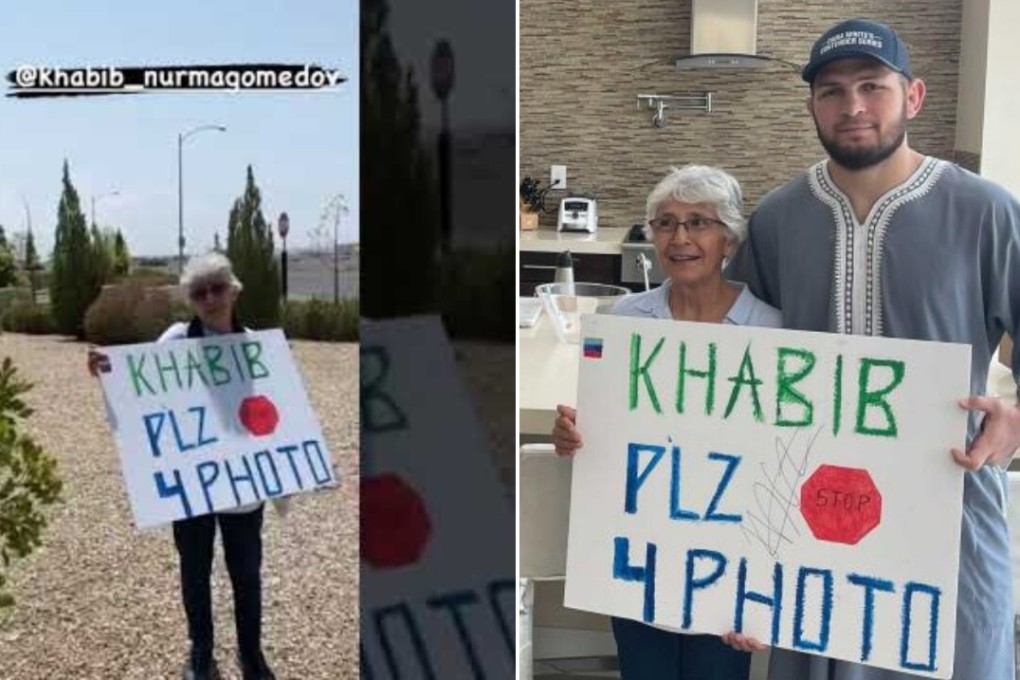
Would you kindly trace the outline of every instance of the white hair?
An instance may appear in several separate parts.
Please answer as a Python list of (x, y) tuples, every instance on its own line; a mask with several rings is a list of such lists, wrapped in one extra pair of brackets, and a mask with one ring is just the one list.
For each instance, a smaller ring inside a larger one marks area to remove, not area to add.
[(190, 258), (185, 266), (180, 278), (180, 286), (187, 292), (197, 283), (213, 279), (218, 279), (227, 282), (232, 289), (239, 292), (243, 289), (243, 285), (233, 272), (230, 260), (222, 254), (214, 251)]
[(728, 235), (737, 243), (743, 240), (746, 230), (746, 224), (742, 212), (742, 191), (738, 181), (728, 173), (720, 169), (708, 166), (688, 165), (681, 168), (674, 167), (651, 191), (646, 201), (646, 235), (648, 231), (647, 222), (655, 217), (662, 204), (672, 199), (685, 203), (707, 203), (713, 206), (720, 220), (724, 223)]

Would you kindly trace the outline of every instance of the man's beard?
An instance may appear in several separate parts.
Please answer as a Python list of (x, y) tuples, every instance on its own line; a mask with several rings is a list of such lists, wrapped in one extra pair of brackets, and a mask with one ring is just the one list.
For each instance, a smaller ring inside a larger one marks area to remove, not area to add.
[(866, 147), (848, 147), (842, 146), (833, 138), (827, 139), (823, 134), (815, 121), (817, 135), (822, 145), (832, 160), (841, 167), (853, 171), (860, 170), (874, 166), (889, 158), (903, 143), (906, 137), (907, 127), (907, 121), (905, 113), (898, 122), (892, 139), (880, 138), (876, 146)]

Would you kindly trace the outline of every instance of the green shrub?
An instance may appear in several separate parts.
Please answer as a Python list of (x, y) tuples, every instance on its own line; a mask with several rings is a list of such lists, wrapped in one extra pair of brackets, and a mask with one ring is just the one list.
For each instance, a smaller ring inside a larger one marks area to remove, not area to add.
[(176, 285), (180, 278), (167, 269), (158, 267), (136, 266), (126, 275), (121, 278), (122, 283), (136, 283), (147, 286)]
[(15, 287), (5, 287), (0, 289), (0, 318), (2, 318), (10, 309), (15, 302), (31, 302), (31, 292), (29, 288)]
[(310, 300), (288, 300), (283, 304), (281, 319), (284, 331), (288, 338), (343, 342), (357, 342), (359, 338), (359, 300), (342, 300), (338, 303), (314, 298)]
[(6, 331), (29, 334), (56, 334), (57, 330), (50, 306), (43, 303), (34, 303), (30, 301), (17, 301), (12, 304), (2, 319), (2, 328)]
[(10, 358), (5, 357), (0, 368), (0, 608), (12, 605), (14, 600), (5, 590), (7, 569), (12, 559), (25, 557), (41, 545), (43, 531), (48, 523), (43, 508), (59, 501), (62, 484), (57, 473), (56, 459), (43, 451), (23, 429), (24, 421), (33, 413), (21, 396), (33, 386), (19, 378)]
[(465, 249), (456, 251), (443, 260), (441, 284), (441, 313), (445, 328), (451, 337), (506, 341), (514, 342), (517, 320), (515, 262), (513, 246), (491, 250)]
[(85, 314), (85, 340), (104, 346), (154, 341), (175, 319), (175, 306), (168, 291), (157, 288), (148, 288), (136, 282), (105, 287)]

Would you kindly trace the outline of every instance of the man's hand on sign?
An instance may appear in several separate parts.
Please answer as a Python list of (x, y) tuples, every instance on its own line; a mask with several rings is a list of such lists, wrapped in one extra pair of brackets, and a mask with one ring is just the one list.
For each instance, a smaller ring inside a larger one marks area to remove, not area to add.
[(562, 404), (557, 406), (557, 416), (552, 434), (553, 443), (557, 454), (563, 456), (572, 456), (583, 444), (581, 436), (576, 427), (576, 409)]
[(1010, 403), (997, 397), (981, 396), (971, 396), (959, 402), (960, 407), (967, 410), (983, 411), (984, 417), (979, 433), (971, 443), (966, 452), (958, 448), (951, 449), (952, 455), (958, 464), (968, 470), (975, 471), (987, 464), (1002, 466), (1009, 462), (1020, 443), (1020, 404)]
[(754, 638), (731, 631), (721, 636), (722, 641), (726, 644), (738, 650), (746, 652), (764, 651), (769, 647)]
[(111, 370), (109, 359), (106, 354), (100, 352), (92, 346), (88, 349), (87, 368), (91, 376), (97, 377), (100, 372), (107, 373)]

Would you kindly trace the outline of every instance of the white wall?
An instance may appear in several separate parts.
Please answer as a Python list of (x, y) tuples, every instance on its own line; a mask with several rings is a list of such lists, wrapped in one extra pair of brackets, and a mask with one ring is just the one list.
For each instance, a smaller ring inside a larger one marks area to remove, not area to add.
[(1015, 0), (983, 0), (989, 2), (988, 42), (981, 152), (981, 174), (1004, 186), (1016, 195), (1020, 197), (1020, 165), (1017, 161), (1020, 153), (1020, 126), (1017, 121), (1020, 110), (1020, 43), (1015, 29), (1020, 25), (1020, 3)]
[(991, 0), (963, 0), (961, 50), (960, 54), (955, 149), (976, 154), (982, 153), (982, 131), (985, 107), (985, 79), (987, 59), (989, 16), (989, 5)]

